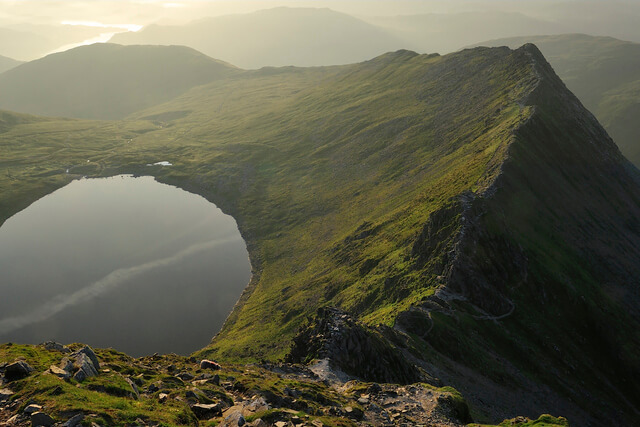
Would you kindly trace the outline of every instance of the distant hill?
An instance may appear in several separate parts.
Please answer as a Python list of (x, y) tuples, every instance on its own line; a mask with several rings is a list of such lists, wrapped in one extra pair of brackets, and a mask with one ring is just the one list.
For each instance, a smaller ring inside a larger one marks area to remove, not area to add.
[(121, 46), (113, 44), (94, 44), (51, 55), (19, 66), (0, 75), (0, 108), (39, 115), (107, 119), (122, 118), (133, 112), (170, 99), (193, 87), (240, 71), (231, 65), (210, 58), (190, 48), (179, 46)]
[(426, 53), (438, 53), (442, 54), (455, 51), (466, 45), (482, 40), (531, 34), (536, 33), (552, 34), (562, 32), (563, 27), (559, 24), (534, 18), (520, 13), (511, 13), (496, 11), (468, 12), (463, 13), (404, 15), (367, 18), (367, 21), (384, 29), (407, 43), (407, 47)]
[(289, 65), (304, 66), (343, 64), (365, 60), (388, 51), (406, 47), (404, 43), (381, 29), (351, 16), (328, 9), (279, 7), (251, 13), (208, 18), (180, 26), (168, 26), (152, 25), (136, 33), (124, 33), (115, 35), (111, 42), (123, 44), (177, 44), (192, 47), (212, 57), (222, 59), (240, 67), (252, 69), (264, 66), (285, 66)]
[(619, 146), (621, 150), (636, 166), (640, 165), (640, 44), (620, 40), (608, 37), (597, 37), (580, 34), (567, 34), (561, 35), (515, 37), (488, 41), (478, 44), (485, 46), (508, 46), (514, 48), (529, 42), (536, 44), (568, 87), (596, 116)]
[(21, 64), (23, 62), (15, 60), (11, 58), (3, 56), (0, 56), (0, 73), (2, 73)]

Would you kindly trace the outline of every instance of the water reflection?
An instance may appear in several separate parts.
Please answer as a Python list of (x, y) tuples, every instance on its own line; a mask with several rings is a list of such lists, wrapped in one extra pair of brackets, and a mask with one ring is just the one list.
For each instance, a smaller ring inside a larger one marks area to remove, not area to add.
[(221, 325), (249, 279), (250, 271), (245, 245), (239, 234), (234, 220), (201, 197), (156, 182), (150, 177), (120, 177), (76, 181), (44, 198), (10, 219), (0, 229), (0, 269), (2, 276), (0, 287), (0, 341), (28, 342), (35, 343), (50, 339), (66, 342), (80, 341), (101, 347), (114, 347), (134, 355), (162, 352), (189, 353), (204, 346)]

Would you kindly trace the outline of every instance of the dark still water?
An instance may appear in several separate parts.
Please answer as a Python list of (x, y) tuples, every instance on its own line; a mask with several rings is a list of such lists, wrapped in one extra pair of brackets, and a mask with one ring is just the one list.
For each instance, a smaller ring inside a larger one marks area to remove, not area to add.
[(219, 329), (250, 279), (250, 267), (245, 244), (239, 233), (235, 220), (201, 197), (155, 181), (150, 177), (117, 176), (111, 178), (78, 180), (43, 198), (5, 222), (0, 229), (0, 342), (35, 343), (51, 340), (65, 343), (82, 342), (98, 347), (112, 347), (136, 356), (157, 352), (187, 354), (204, 347)]

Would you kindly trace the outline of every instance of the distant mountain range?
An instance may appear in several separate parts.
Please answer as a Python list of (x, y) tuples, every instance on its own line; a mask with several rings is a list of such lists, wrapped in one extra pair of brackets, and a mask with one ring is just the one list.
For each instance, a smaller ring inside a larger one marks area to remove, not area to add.
[(626, 156), (636, 165), (640, 166), (640, 44), (618, 40), (610, 37), (597, 37), (581, 34), (565, 34), (548, 36), (530, 36), (493, 40), (476, 44), (487, 46), (507, 46), (515, 48), (529, 42), (537, 45), (567, 86), (601, 122)]
[(0, 108), (40, 115), (106, 119), (122, 118), (135, 111), (169, 100), (191, 88), (239, 72), (236, 67), (208, 57), (190, 48), (179, 46), (121, 46), (113, 44), (95, 44), (77, 48), (23, 64), (0, 75)]
[(409, 48), (427, 53), (447, 53), (455, 51), (464, 46), (483, 40), (501, 37), (543, 33), (548, 34), (565, 32), (563, 25), (530, 17), (520, 13), (511, 13), (495, 11), (439, 14), (405, 15), (368, 18), (368, 22), (375, 24), (397, 37), (405, 41)]
[(244, 14), (207, 18), (180, 26), (151, 25), (136, 33), (124, 33), (115, 35), (110, 41), (122, 44), (176, 44), (189, 46), (215, 58), (226, 61), (243, 68), (252, 69), (264, 66), (311, 66), (341, 64), (358, 62), (386, 52), (406, 47), (405, 42), (391, 35), (382, 29), (346, 14), (326, 9), (281, 7)]

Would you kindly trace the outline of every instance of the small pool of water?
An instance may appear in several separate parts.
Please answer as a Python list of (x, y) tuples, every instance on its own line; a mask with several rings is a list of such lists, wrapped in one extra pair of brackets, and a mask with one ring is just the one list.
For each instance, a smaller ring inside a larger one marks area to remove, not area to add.
[(0, 229), (0, 342), (33, 343), (54, 340), (65, 343), (82, 342), (98, 347), (112, 347), (135, 356), (157, 353), (188, 354), (205, 346), (219, 329), (250, 279), (250, 268), (246, 247), (234, 219), (203, 198), (174, 187), (156, 182), (152, 177), (117, 176), (110, 178), (77, 180), (41, 199), (6, 221)]

